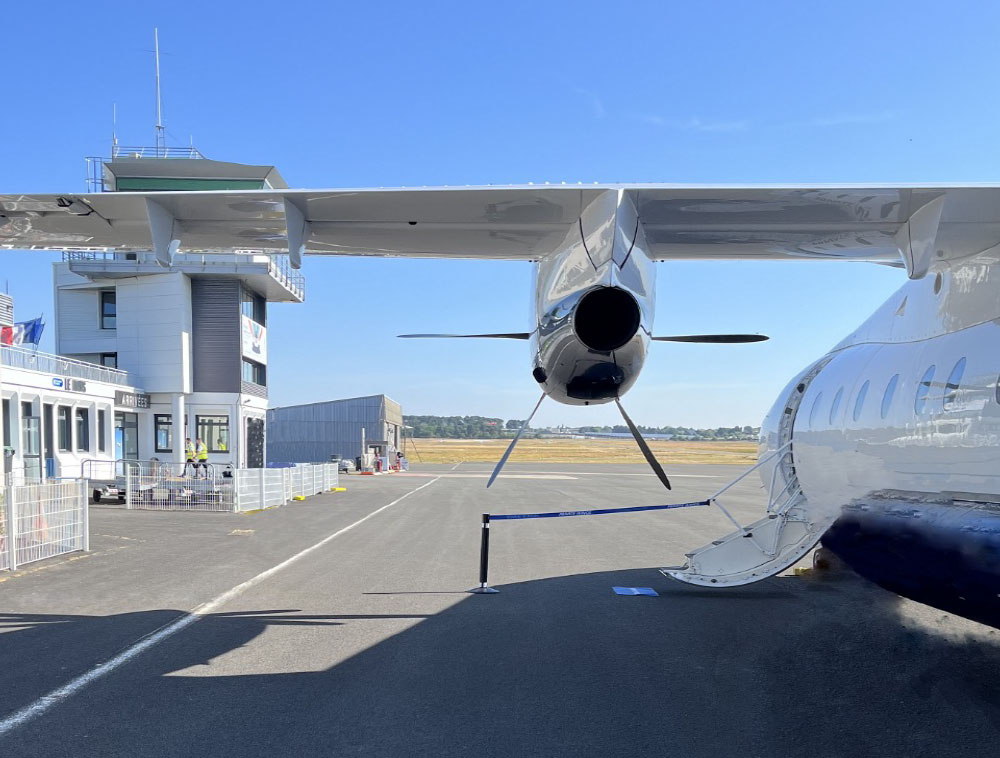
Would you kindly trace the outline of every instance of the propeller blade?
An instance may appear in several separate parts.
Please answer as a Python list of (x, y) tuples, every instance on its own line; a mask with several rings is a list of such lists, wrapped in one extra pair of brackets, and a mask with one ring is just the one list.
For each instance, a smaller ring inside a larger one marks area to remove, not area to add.
[(529, 339), (531, 333), (497, 333), (495, 334), (409, 334), (397, 335), (398, 338), (482, 338), (511, 339), (524, 340)]
[(636, 426), (632, 421), (621, 404), (619, 399), (616, 396), (615, 401), (622, 416), (635, 439), (646, 460), (653, 470), (656, 475), (668, 490), (672, 489), (670, 482), (662, 468)]
[(650, 338), (654, 341), (685, 342), (690, 343), (748, 343), (765, 341), (769, 339), (767, 336), (758, 334), (716, 334), (712, 335), (682, 335), (655, 337)]
[(485, 487), (489, 488), (495, 480), (511, 454), (522, 433), (526, 430), (545, 397), (544, 392), (529, 416), (524, 422), (514, 437), (500, 460), (495, 467)]

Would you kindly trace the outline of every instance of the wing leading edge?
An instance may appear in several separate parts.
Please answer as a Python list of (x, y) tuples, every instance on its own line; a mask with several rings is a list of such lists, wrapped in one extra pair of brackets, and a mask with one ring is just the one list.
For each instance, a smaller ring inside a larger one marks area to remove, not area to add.
[(342, 190), (278, 190), (22, 195), (0, 195), (0, 245), (8, 248), (154, 250), (163, 261), (175, 251), (260, 249), (300, 254), (518, 259), (533, 260), (558, 250), (586, 207), (606, 191), (623, 191), (631, 197), (643, 225), (651, 257), (657, 260), (704, 259), (849, 259), (906, 265), (913, 275), (937, 257), (948, 258), (972, 254), (1000, 244), (1000, 186), (835, 186), (533, 185), (504, 187)]

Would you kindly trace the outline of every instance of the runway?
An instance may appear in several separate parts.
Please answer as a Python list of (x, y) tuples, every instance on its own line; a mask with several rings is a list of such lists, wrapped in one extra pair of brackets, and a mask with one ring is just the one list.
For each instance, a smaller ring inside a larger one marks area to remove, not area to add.
[[(480, 515), (681, 503), (708, 496), (743, 469), (729, 465), (670, 466), (675, 490), (667, 492), (639, 466), (510, 464), (489, 492), (483, 487), (490, 465), (415, 466), (412, 476), (346, 477), (347, 493), (324, 495), (254, 515), (146, 512), (94, 507), (91, 518), (93, 553), (48, 561), (0, 578), (0, 723), (27, 712), (0, 737), (2, 755), (211, 756), (836, 756), (993, 755), (1000, 733), (1000, 647), (995, 630), (899, 598), (847, 573), (829, 578), (781, 576), (742, 589), (708, 590), (672, 582), (655, 570), (727, 531), (725, 517), (708, 507), (592, 517), (497, 522), (491, 531), (490, 581), (501, 593), (482, 597), (463, 592), (477, 582)], [(726, 505), (747, 522), (764, 508), (758, 481), (747, 480)], [(615, 586), (652, 586), (660, 597), (617, 597)], [(82, 681), (64, 697), (46, 698)]]

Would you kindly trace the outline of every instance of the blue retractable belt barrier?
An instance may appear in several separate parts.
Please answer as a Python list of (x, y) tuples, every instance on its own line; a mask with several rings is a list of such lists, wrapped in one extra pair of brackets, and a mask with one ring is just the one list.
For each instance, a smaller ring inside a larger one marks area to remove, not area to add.
[(491, 521), (500, 520), (509, 520), (599, 515), (617, 513), (673, 509), (711, 505), (709, 500), (677, 504), (601, 509), (525, 514), (514, 514), (500, 515), (482, 514), (481, 546), (480, 563), (480, 584), (468, 591), (477, 594), (492, 594), (498, 591), (493, 588), (489, 587), (487, 578), (489, 547), (489, 529)]
[(555, 512), (528, 514), (490, 515), (490, 521), (503, 520), (562, 517), (577, 516), (602, 515), (604, 514), (659, 510), (672, 509), (699, 506), (706, 506), (710, 504), (708, 500), (687, 503), (664, 505), (631, 507), (621, 508)]

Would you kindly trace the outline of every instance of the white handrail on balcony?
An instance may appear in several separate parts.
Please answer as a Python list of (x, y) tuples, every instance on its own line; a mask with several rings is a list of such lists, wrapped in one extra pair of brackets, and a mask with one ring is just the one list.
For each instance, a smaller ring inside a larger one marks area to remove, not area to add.
[[(201, 265), (251, 263), (267, 264), (269, 274), (282, 285), (300, 297), (305, 297), (305, 276), (291, 268), (289, 255), (262, 250), (241, 249), (230, 252), (214, 251), (177, 253), (173, 258), (176, 265), (196, 263)], [(155, 263), (154, 253), (147, 251), (136, 251), (127, 253), (120, 251), (93, 251), (64, 251), (63, 260), (69, 262), (106, 262)], [(137, 256), (127, 259), (127, 255)]]
[(62, 356), (45, 353), (12, 345), (1, 345), (0, 350), (0, 363), (6, 367), (38, 371), (51, 374), (107, 383), (122, 386), (129, 386), (131, 382), (128, 372)]

